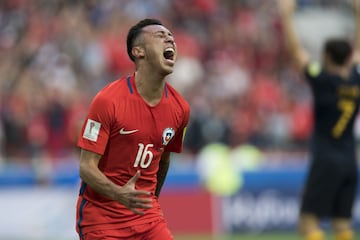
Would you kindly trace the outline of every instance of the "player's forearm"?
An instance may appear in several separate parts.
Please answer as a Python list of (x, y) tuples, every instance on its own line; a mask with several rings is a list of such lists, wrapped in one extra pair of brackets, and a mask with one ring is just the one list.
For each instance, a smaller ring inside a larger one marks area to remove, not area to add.
[(80, 176), (83, 181), (90, 186), (93, 190), (102, 195), (113, 199), (115, 198), (114, 193), (118, 191), (115, 190), (121, 187), (117, 185), (110, 180), (99, 170), (97, 166), (93, 166), (88, 164), (83, 164), (83, 166), (80, 162)]
[(157, 184), (156, 188), (155, 193), (156, 196), (159, 197), (161, 190), (166, 178), (170, 163), (170, 153), (164, 153), (164, 155), (161, 160), (159, 164), (159, 169), (157, 175)]
[(303, 62), (301, 58), (302, 46), (301, 48), (300, 42), (296, 33), (293, 21), (293, 16), (289, 14), (284, 14), (281, 16), (282, 22), (283, 31), (284, 35), (286, 48), (288, 51), (292, 59), (298, 68), (302, 68), (303, 66)]

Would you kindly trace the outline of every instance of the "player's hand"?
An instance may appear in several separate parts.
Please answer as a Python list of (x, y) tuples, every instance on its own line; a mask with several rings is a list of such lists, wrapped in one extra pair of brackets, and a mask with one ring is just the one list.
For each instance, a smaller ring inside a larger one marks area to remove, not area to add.
[(296, 7), (296, 0), (277, 0), (277, 4), (279, 9), (279, 11), (281, 15), (293, 15), (295, 11)]
[(126, 184), (121, 187), (117, 193), (115, 193), (114, 199), (122, 204), (126, 207), (133, 212), (137, 214), (141, 215), (145, 214), (143, 210), (152, 208), (152, 204), (151, 193), (147, 191), (140, 190), (136, 190), (135, 188), (135, 184), (138, 179), (140, 176), (140, 171), (137, 171), (137, 172)]

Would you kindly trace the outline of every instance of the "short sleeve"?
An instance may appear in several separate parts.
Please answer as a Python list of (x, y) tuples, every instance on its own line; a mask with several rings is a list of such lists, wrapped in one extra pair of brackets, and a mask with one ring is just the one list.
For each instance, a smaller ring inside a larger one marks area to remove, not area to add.
[(79, 134), (78, 145), (79, 147), (84, 149), (90, 151), (103, 155), (109, 138), (111, 126), (113, 121), (114, 111), (113, 103), (107, 98), (100, 93), (92, 100), (88, 114), (83, 124), (80, 135)]
[(183, 146), (183, 142), (185, 137), (187, 126), (189, 121), (190, 111), (190, 107), (186, 104), (184, 108), (184, 114), (183, 121), (181, 125), (176, 132), (174, 138), (167, 146), (165, 150), (166, 151), (170, 152), (174, 152), (178, 153), (182, 152)]

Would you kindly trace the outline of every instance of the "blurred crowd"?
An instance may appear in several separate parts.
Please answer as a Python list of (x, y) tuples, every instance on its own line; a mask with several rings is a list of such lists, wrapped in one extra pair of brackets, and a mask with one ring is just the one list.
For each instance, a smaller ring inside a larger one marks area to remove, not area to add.
[[(169, 78), (170, 82), (181, 92), (191, 105), (192, 113), (185, 142), (185, 151), (195, 154), (208, 143), (219, 142), (232, 146), (251, 144), (262, 149), (305, 149), (311, 129), (311, 97), (308, 86), (292, 68), (285, 50), (280, 26), (274, 1), (248, 0), (98, 0), (0, 0), (0, 157), (3, 162), (27, 163), (32, 159), (43, 159), (57, 161), (72, 158), (77, 155), (76, 140), (91, 99), (97, 91), (110, 82), (133, 72), (135, 68), (126, 53), (126, 37), (129, 27), (141, 19), (147, 17), (159, 18), (173, 33), (179, 49), (179, 56), (175, 71)], [(299, 5), (336, 6), (344, 1), (304, 1)]]

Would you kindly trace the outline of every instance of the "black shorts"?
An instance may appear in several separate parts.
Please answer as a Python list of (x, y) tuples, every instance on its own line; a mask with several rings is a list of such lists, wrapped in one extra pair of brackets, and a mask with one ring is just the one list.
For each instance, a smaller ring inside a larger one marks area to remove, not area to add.
[(344, 162), (344, 159), (334, 160), (321, 159), (312, 162), (305, 185), (302, 199), (300, 212), (313, 214), (320, 218), (326, 217), (335, 218), (345, 218), (350, 219), (352, 216), (352, 210), (356, 194), (357, 186), (357, 179), (358, 175), (356, 161), (351, 162), (353, 163)]

